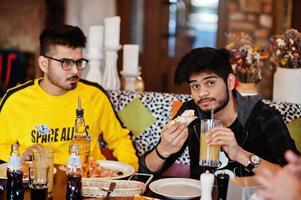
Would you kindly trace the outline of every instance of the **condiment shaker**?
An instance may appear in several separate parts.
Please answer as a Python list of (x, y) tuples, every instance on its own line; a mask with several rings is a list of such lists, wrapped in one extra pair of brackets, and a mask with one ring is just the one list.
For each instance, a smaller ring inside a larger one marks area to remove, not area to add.
[(227, 174), (223, 171), (221, 172), (223, 173), (218, 174), (217, 177), (218, 196), (217, 200), (226, 200), (227, 196), (227, 191), (229, 179), (229, 175)]
[(207, 170), (206, 171), (206, 172), (201, 174), (200, 178), (201, 186), (201, 200), (212, 200), (212, 190), (214, 182), (214, 175)]

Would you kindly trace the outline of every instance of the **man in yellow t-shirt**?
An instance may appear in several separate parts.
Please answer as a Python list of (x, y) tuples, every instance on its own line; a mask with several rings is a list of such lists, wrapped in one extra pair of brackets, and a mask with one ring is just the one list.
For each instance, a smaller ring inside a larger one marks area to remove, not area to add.
[(113, 155), (120, 161), (130, 164), (136, 169), (138, 168), (138, 159), (127, 129), (123, 128), (104, 89), (99, 85), (79, 78), (87, 65), (87, 60), (83, 58), (83, 49), (86, 44), (86, 38), (81, 30), (77, 26), (63, 25), (46, 28), (40, 35), (40, 55), (38, 59), (38, 63), (40, 68), (44, 74), (43, 78), (28, 82), (8, 90), (1, 100), (0, 107), (0, 160), (7, 161), (9, 156), (10, 149), (10, 145), (14, 143), (20, 143), (20, 152), (25, 160), (30, 159), (31, 152), (33, 148), (41, 148), (41, 146), (51, 146), (54, 150), (55, 155), (54, 158), (55, 163), (62, 164), (67, 163), (69, 143), (73, 136), (74, 131), (75, 111), (77, 107), (77, 98), (81, 97), (82, 107), (85, 112), (85, 121), (91, 137), (91, 155), (95, 160), (105, 159), (100, 150), (98, 138), (101, 133), (103, 138), (108, 145), (108, 148), (113, 150)]

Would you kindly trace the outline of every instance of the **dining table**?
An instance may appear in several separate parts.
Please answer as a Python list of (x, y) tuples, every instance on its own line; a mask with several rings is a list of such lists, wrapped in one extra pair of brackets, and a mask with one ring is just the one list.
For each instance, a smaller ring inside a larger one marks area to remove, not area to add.
[[(54, 195), (50, 198), (47, 199), (60, 200), (66, 199), (66, 175), (65, 171), (59, 169), (59, 165), (54, 165), (57, 170), (54, 176), (53, 194)], [(158, 199), (165, 200), (169, 199), (169, 198), (157, 194), (153, 192), (147, 187), (143, 195), (143, 196), (150, 197), (154, 199)], [(24, 200), (30, 200), (30, 190), (28, 184), (29, 183), (24, 183), (25, 191), (24, 196)], [(111, 200), (134, 200), (134, 197), (110, 197)], [(214, 185), (212, 194), (213, 200), (217, 199), (217, 189)], [(6, 191), (4, 190), (0, 195), (0, 200), (5, 199), (6, 199)], [(164, 174), (164, 177), (157, 177), (152, 180), (152, 181), (157, 180), (163, 178), (169, 178), (171, 177), (167, 175), (169, 174)], [(92, 200), (92, 199), (99, 200), (104, 198), (90, 198), (84, 197), (83, 199)], [(200, 199), (200, 197), (196, 197), (198, 198), (192, 198), (192, 200)]]

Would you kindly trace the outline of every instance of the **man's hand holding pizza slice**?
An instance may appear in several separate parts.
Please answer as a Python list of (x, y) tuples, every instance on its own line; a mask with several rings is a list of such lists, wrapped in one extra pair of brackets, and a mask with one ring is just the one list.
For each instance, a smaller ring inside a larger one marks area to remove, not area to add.
[(193, 120), (197, 118), (194, 114), (194, 110), (186, 110), (186, 111), (182, 113), (183, 114), (179, 116), (171, 121), (163, 128), (162, 135), (160, 143), (156, 147), (158, 152), (165, 158), (166, 158), (180, 150), (186, 140), (188, 136), (188, 126)]

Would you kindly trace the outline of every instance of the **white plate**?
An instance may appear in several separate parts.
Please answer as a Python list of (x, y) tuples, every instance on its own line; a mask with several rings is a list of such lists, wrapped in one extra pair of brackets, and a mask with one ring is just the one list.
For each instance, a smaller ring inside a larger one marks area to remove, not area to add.
[(182, 178), (166, 178), (164, 179), (160, 179), (153, 182), (149, 185), (150, 190), (157, 194), (170, 198), (175, 199), (188, 199), (195, 198), (201, 196), (201, 192), (200, 181), (192, 179)]
[[(6, 173), (7, 169), (7, 163), (2, 163), (4, 164), (0, 164), (0, 179), (7, 179)], [(54, 172), (52, 173), (56, 174), (57, 169), (54, 167)], [(22, 180), (24, 181), (28, 181), (28, 177), (24, 179)]]

